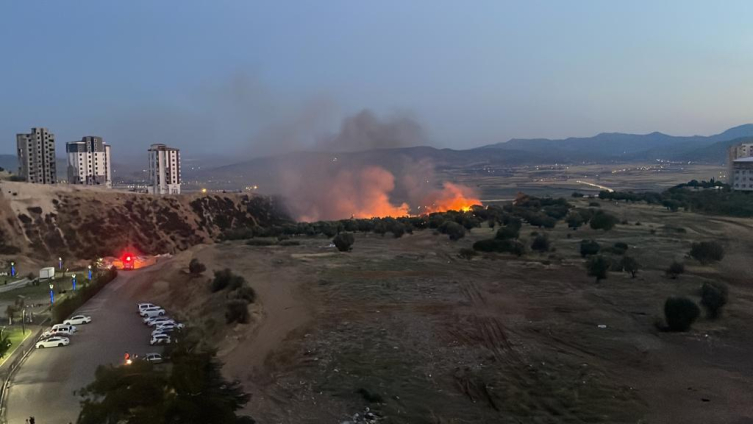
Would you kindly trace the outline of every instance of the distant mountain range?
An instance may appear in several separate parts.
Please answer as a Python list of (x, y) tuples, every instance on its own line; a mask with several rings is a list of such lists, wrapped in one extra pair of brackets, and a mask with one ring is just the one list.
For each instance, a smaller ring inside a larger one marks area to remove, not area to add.
[(505, 142), (484, 146), (473, 150), (499, 150), (525, 152), (536, 155), (558, 155), (560, 162), (602, 161), (640, 161), (661, 159), (675, 161), (683, 161), (688, 160), (713, 163), (720, 163), (726, 161), (726, 149), (731, 145), (753, 137), (753, 124), (747, 124), (729, 129), (719, 134), (708, 136), (673, 136), (657, 132), (643, 135), (618, 133), (602, 133), (592, 137), (553, 140), (547, 139), (513, 139)]

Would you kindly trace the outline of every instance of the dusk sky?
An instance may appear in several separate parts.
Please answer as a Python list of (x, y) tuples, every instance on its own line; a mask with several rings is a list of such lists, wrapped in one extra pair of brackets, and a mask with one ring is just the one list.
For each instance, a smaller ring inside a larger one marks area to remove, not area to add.
[(464, 148), (516, 138), (586, 136), (607, 131), (646, 133), (656, 131), (677, 135), (718, 133), (732, 126), (753, 122), (753, 3), (746, 1), (704, 2), (696, 1), (518, 1), (375, 1), (104, 1), (7, 1), (0, 3), (0, 153), (15, 153), (15, 134), (36, 126), (47, 126), (57, 135), (58, 145), (88, 135), (102, 135), (116, 154), (142, 155), (147, 145), (160, 141), (194, 153), (251, 156), (280, 152), (284, 146), (306, 146), (318, 137), (337, 131), (342, 118), (367, 108), (384, 119), (397, 116), (414, 118), (424, 127), (429, 145)]

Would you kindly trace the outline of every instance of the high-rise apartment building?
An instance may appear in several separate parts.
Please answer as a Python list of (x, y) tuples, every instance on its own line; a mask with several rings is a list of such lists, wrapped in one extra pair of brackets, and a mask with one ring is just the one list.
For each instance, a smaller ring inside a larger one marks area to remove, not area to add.
[(729, 183), (733, 190), (746, 191), (753, 191), (753, 157), (744, 157), (733, 160), (732, 169), (729, 179)]
[(181, 177), (180, 168), (180, 156), (179, 149), (169, 147), (163, 144), (152, 144), (149, 150), (149, 168), (150, 184), (148, 189), (150, 193), (162, 195), (167, 194), (180, 194)]
[(753, 143), (743, 143), (737, 145), (731, 146), (728, 150), (728, 163), (727, 178), (728, 184), (733, 185), (734, 181), (734, 161), (738, 159), (745, 158), (753, 156)]
[(105, 143), (101, 137), (92, 136), (88, 136), (79, 141), (66, 143), (66, 150), (68, 158), (68, 184), (99, 185), (104, 186), (108, 188), (112, 188), (111, 159), (111, 146)]
[(18, 174), (28, 182), (32, 183), (47, 184), (55, 184), (57, 179), (56, 176), (55, 139), (54, 134), (50, 133), (47, 128), (32, 128), (30, 134), (17, 134), (17, 151), (19, 163), (19, 169)]

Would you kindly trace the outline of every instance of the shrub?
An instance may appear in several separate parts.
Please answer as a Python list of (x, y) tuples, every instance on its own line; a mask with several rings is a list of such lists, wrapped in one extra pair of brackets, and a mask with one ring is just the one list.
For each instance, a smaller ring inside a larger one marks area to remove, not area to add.
[(721, 261), (724, 257), (725, 253), (723, 247), (717, 242), (711, 241), (707, 242), (693, 243), (691, 248), (690, 255), (701, 263), (706, 264)]
[(666, 300), (664, 307), (665, 320), (666, 320), (669, 331), (687, 331), (700, 314), (700, 309), (692, 300), (682, 297), (671, 297)]
[(300, 241), (296, 240), (283, 240), (278, 243), (279, 246), (297, 246), (301, 244)]
[(248, 323), (250, 319), (250, 315), (248, 311), (247, 301), (234, 299), (227, 302), (225, 315), (227, 325), (235, 322), (243, 324)]
[(599, 254), (600, 249), (600, 245), (596, 241), (592, 240), (582, 240), (580, 246), (580, 252), (581, 256), (585, 258), (586, 256)]
[(502, 240), (513, 239), (517, 239), (519, 236), (519, 227), (513, 226), (508, 225), (499, 229), (496, 234), (496, 238)]
[(591, 276), (596, 278), (596, 283), (598, 283), (603, 279), (607, 278), (608, 271), (611, 265), (611, 261), (603, 256), (598, 255), (590, 258), (589, 259), (586, 265), (587, 271), (587, 275)]
[(534, 238), (530, 249), (537, 251), (544, 252), (550, 251), (551, 243), (549, 239), (546, 235), (539, 235)]
[(210, 288), (212, 292), (217, 292), (226, 288), (229, 288), (230, 290), (234, 290), (245, 285), (245, 279), (241, 276), (233, 274), (231, 270), (226, 268), (226, 269), (214, 272), (214, 278), (211, 284)]
[(630, 273), (632, 278), (635, 278), (637, 274), (641, 267), (637, 260), (632, 257), (628, 256), (624, 256), (621, 261), (621, 265), (624, 272)]
[(189, 270), (190, 274), (194, 275), (198, 275), (206, 271), (206, 266), (195, 258), (192, 258), (189, 264)]
[(398, 238), (402, 237), (405, 233), (406, 232), (405, 227), (404, 225), (398, 222), (395, 222), (390, 228), (390, 232), (393, 234), (394, 238)]
[(478, 254), (475, 250), (466, 248), (461, 248), (457, 256), (463, 259), (470, 260), (474, 257), (478, 255)]
[(240, 299), (246, 301), (247, 303), (251, 303), (255, 302), (256, 297), (256, 293), (254, 289), (247, 285), (243, 285), (235, 290), (232, 296), (236, 299)]
[(344, 252), (350, 251), (355, 241), (354, 235), (351, 233), (343, 232), (334, 237), (333, 242), (339, 251)]
[(623, 252), (618, 254), (624, 254), (629, 248), (628, 244), (623, 242), (616, 242), (614, 245), (615, 252), (619, 251)]
[(572, 212), (567, 215), (567, 216), (565, 220), (569, 228), (577, 229), (585, 223), (585, 221), (583, 217), (580, 213), (576, 212)]
[(679, 275), (684, 273), (684, 264), (680, 262), (674, 261), (665, 272), (665, 273), (668, 277), (672, 279), (676, 279)]
[(599, 202), (589, 202), (589, 207), (599, 207), (601, 206)]
[(703, 284), (701, 291), (701, 305), (705, 308), (708, 319), (716, 319), (721, 314), (721, 310), (728, 300), (728, 289), (726, 285), (722, 283), (707, 283), (709, 282)]
[(573, 198), (580, 198), (584, 197), (583, 193), (577, 192), (573, 192), (572, 195)]
[(473, 249), (479, 251), (486, 252), (511, 253), (521, 257), (525, 252), (525, 248), (523, 244), (516, 240), (485, 239), (486, 240), (481, 240), (473, 244)]
[(455, 241), (459, 240), (465, 236), (465, 228), (461, 225), (455, 222), (450, 221), (446, 221), (439, 227), (439, 231), (449, 236), (450, 240)]
[(604, 231), (608, 231), (614, 228), (619, 221), (617, 217), (606, 212), (602, 211), (597, 211), (591, 220), (590, 223), (591, 228), (596, 230), (603, 229)]

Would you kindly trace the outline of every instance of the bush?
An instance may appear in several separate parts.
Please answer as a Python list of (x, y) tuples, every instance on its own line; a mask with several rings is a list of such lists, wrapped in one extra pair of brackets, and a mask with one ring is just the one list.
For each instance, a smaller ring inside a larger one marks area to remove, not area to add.
[(665, 272), (665, 273), (668, 277), (672, 279), (676, 279), (679, 275), (684, 273), (684, 264), (680, 262), (674, 261)]
[(584, 197), (583, 193), (577, 192), (573, 192), (572, 195), (573, 198), (580, 198)]
[(226, 268), (226, 269), (219, 271), (214, 271), (214, 278), (211, 284), (210, 288), (212, 292), (217, 292), (226, 288), (229, 288), (230, 290), (234, 290), (245, 285), (246, 284), (245, 279), (241, 276), (233, 274), (231, 270)]
[(278, 243), (279, 246), (297, 246), (301, 244), (300, 241), (296, 240), (283, 240)]
[(629, 248), (628, 244), (623, 242), (616, 242), (613, 247), (614, 248), (614, 252), (621, 255), (625, 253)]
[(580, 246), (580, 252), (581, 256), (585, 258), (586, 256), (599, 254), (600, 249), (600, 245), (596, 241), (592, 240), (582, 240)]
[(248, 323), (250, 319), (250, 315), (248, 309), (247, 302), (243, 300), (229, 300), (227, 303), (225, 316), (226, 318), (226, 323), (230, 324), (235, 322), (243, 324)]
[(712, 241), (708, 242), (693, 243), (691, 248), (690, 255), (703, 264), (707, 264), (720, 261), (724, 258), (725, 254), (723, 247), (717, 242)]
[(525, 252), (525, 248), (523, 244), (518, 241), (514, 240), (487, 239), (485, 240), (481, 240), (473, 244), (473, 249), (477, 251), (503, 253), (511, 253), (521, 257)]
[(679, 331), (677, 332), (687, 331), (700, 314), (700, 309), (692, 300), (681, 297), (671, 297), (666, 300), (664, 307), (665, 320), (666, 320), (669, 331)]
[(588, 276), (596, 277), (596, 283), (598, 283), (603, 279), (607, 278), (608, 271), (611, 266), (611, 261), (603, 256), (597, 255), (599, 256), (594, 256), (589, 259), (586, 265)]
[(466, 248), (461, 248), (457, 256), (463, 259), (470, 260), (474, 257), (478, 255), (478, 254), (475, 250)]
[(394, 238), (398, 238), (402, 237), (405, 233), (406, 232), (405, 227), (404, 225), (398, 222), (395, 222), (390, 228), (390, 232), (393, 234)]
[(192, 258), (189, 264), (189, 270), (190, 274), (194, 275), (198, 275), (206, 271), (206, 266), (195, 258)]
[(455, 222), (451, 221), (446, 221), (439, 227), (439, 231), (444, 234), (448, 235), (450, 240), (455, 241), (459, 240), (465, 236), (465, 228), (461, 225)]
[(496, 238), (502, 240), (514, 239), (518, 239), (519, 235), (519, 227), (513, 226), (508, 225), (499, 229), (496, 234)]
[(589, 207), (599, 207), (601, 206), (599, 202), (589, 202)]
[(251, 303), (255, 302), (256, 297), (256, 293), (254, 289), (247, 285), (243, 285), (235, 290), (233, 294), (233, 298), (246, 301), (247, 303)]
[(344, 252), (350, 251), (355, 241), (354, 235), (351, 233), (343, 232), (334, 237), (333, 242), (339, 251)]
[(726, 285), (722, 283), (704, 283), (701, 289), (701, 305), (705, 308), (708, 319), (716, 319), (721, 314), (721, 310), (728, 300), (728, 289)]
[(539, 235), (534, 238), (530, 249), (537, 251), (544, 252), (550, 251), (551, 243), (549, 239), (546, 235)]
[(603, 229), (604, 231), (608, 231), (614, 228), (619, 221), (617, 217), (606, 212), (602, 211), (597, 211), (591, 220), (590, 223), (591, 228), (595, 230)]

